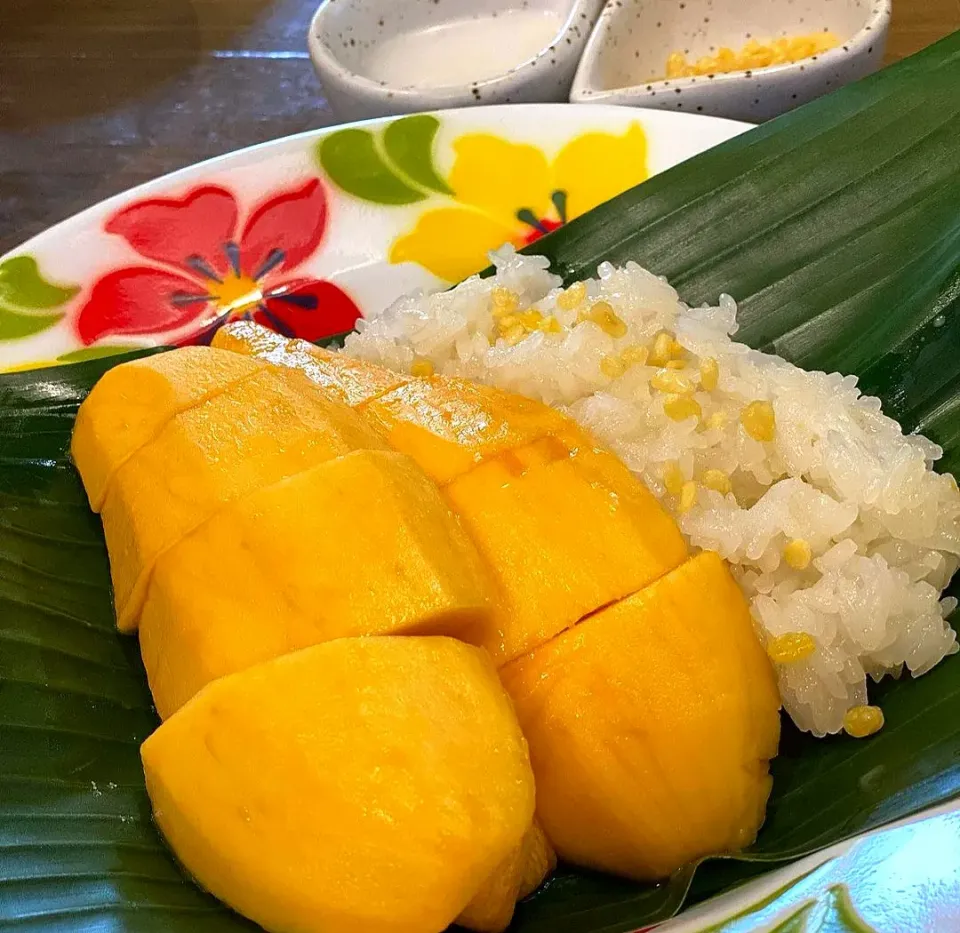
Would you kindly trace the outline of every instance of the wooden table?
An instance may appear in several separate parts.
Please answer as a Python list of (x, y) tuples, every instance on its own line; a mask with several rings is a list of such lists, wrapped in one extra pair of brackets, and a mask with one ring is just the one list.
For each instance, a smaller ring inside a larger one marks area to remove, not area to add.
[(952, 32), (960, 28), (960, 0), (893, 0), (894, 13), (887, 46), (886, 61), (892, 62), (912, 54)]
[[(116, 192), (193, 162), (268, 139), (334, 122), (304, 47), (307, 26), (317, 0), (0, 0), (0, 254), (46, 227)], [(960, 0), (894, 0), (895, 12), (888, 57), (893, 60), (909, 54), (960, 27)]]

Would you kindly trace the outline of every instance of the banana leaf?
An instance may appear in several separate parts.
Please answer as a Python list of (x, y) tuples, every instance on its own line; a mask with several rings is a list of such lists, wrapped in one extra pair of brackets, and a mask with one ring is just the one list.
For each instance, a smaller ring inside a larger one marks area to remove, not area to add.
[[(806, 365), (855, 373), (909, 429), (921, 429), (945, 447), (944, 469), (960, 468), (960, 39), (959, 33), (907, 61), (710, 151), (647, 182), (535, 244), (568, 280), (593, 273), (598, 262), (636, 260), (669, 277), (691, 304), (729, 292), (741, 302), (741, 339)], [(44, 933), (230, 933), (254, 928), (200, 891), (180, 870), (152, 827), (138, 756), (138, 745), (156, 724), (135, 642), (114, 631), (107, 559), (98, 520), (90, 512), (66, 451), (76, 407), (102, 372), (128, 357), (111, 357), (65, 367), (0, 377), (0, 929)], [(775, 781), (766, 823), (755, 845), (736, 859), (707, 860), (654, 887), (563, 868), (546, 888), (519, 907), (513, 929), (519, 933), (616, 933), (641, 927), (676, 912), (688, 897), (700, 898), (741, 883), (761, 870), (960, 794), (960, 656), (953, 656), (923, 678), (886, 682), (873, 693), (885, 710), (887, 727), (870, 741), (814, 740), (787, 727), (774, 769)]]

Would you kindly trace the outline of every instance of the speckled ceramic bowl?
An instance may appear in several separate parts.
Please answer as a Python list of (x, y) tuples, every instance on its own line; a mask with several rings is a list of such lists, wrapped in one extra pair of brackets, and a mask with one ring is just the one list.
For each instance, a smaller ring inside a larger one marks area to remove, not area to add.
[[(576, 103), (614, 103), (708, 114), (755, 122), (768, 119), (872, 72), (881, 63), (891, 11), (891, 0), (767, 0), (751, 3), (740, 0), (609, 0), (586, 46), (569, 98)], [(723, 45), (739, 50), (751, 37), (761, 41), (830, 30), (842, 40), (837, 48), (799, 62), (725, 74), (664, 80), (667, 57), (679, 50), (692, 60), (713, 53)]]
[[(341, 119), (348, 120), (480, 104), (567, 101), (574, 74), (604, 0), (389, 0), (324, 0), (313, 18), (308, 35), (308, 48), (332, 109)], [(543, 40), (493, 74), (483, 74), (484, 56), (504, 59), (506, 47), (517, 44), (517, 17), (541, 16), (546, 27)], [(428, 55), (461, 56), (458, 78), (447, 83), (423, 79)], [(388, 75), (384, 70), (382, 54), (389, 41), (398, 52)], [(452, 48), (450, 28), (458, 30), (463, 53)], [(468, 59), (476, 60), (477, 69), (473, 74)]]

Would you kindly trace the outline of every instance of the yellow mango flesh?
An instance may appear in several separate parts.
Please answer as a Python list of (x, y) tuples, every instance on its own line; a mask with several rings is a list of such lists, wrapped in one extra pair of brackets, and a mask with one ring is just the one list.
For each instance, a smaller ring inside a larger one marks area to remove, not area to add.
[(200, 404), (175, 416), (152, 441), (141, 448), (116, 471), (101, 511), (110, 559), (119, 629), (129, 631), (136, 627), (149, 575), (158, 556), (225, 504), (261, 487), (358, 448), (384, 448), (384, 440), (351, 409), (314, 390), (299, 373), (268, 367)]
[(594, 610), (643, 587), (680, 564), (688, 554), (678, 528), (649, 491), (613, 455), (594, 447), (589, 437), (572, 425), (563, 436), (550, 436), (491, 460), (453, 481), (443, 492), (493, 571), (499, 589), (498, 624), (491, 629), (493, 638), (484, 644), (499, 666), (539, 646)]
[[(599, 607), (635, 591), (680, 564), (688, 554), (679, 531), (646, 488), (613, 455), (601, 450), (570, 418), (540, 402), (457, 378), (410, 379), (398, 387), (382, 393), (392, 374), (380, 367), (310, 347), (295, 365), (306, 370), (318, 360), (342, 382), (344, 372), (365, 384), (370, 397), (356, 408), (379, 428), (393, 448), (407, 454), (440, 486), (493, 571), (499, 590), (497, 619), (483, 643), (499, 665), (537, 646)], [(274, 361), (288, 352), (291, 342), (246, 322), (223, 329), (219, 345)]]
[(534, 819), (532, 826), (524, 838), (522, 845), (521, 872), (518, 900), (530, 896), (553, 873), (557, 865), (557, 855), (538, 820)]
[(444, 485), (485, 461), (507, 451), (568, 427), (571, 421), (557, 411), (536, 401), (491, 387), (459, 379), (438, 377), (412, 381), (363, 405), (359, 410), (382, 429), (391, 446), (411, 456), (426, 473), (440, 485)]
[(304, 341), (289, 340), (251, 322), (239, 322), (220, 329), (214, 339), (214, 346), (261, 358), (268, 362), (300, 370), (326, 391), (355, 408), (383, 430), (393, 448), (411, 456), (428, 475), (442, 486), (486, 459), (568, 427), (569, 419), (550, 407), (530, 399), (492, 387), (454, 378), (416, 379), (346, 355), (318, 348)]
[(381, 634), (443, 634), (475, 638), (489, 620), (490, 583), (479, 555), (436, 489), (408, 458), (395, 452), (358, 450), (256, 491), (222, 509), (159, 557), (149, 583), (140, 624), (141, 652), (159, 716), (166, 719), (210, 681), (295, 650), (340, 637)]
[(114, 473), (132, 455), (155, 437), (172, 417), (223, 391), (236, 382), (264, 369), (265, 363), (205, 347), (188, 347), (173, 353), (163, 353), (119, 365), (105, 373), (79, 408), (71, 441), (71, 455), (82, 477), (92, 511), (99, 512)]
[(516, 902), (532, 893), (556, 867), (556, 856), (539, 823), (535, 820), (521, 842), (494, 871), (467, 907), (457, 919), (457, 924), (480, 933), (500, 933), (508, 927), (512, 919)]
[(357, 406), (411, 381), (411, 377), (315, 346), (307, 341), (287, 338), (252, 322), (242, 321), (230, 324), (218, 330), (212, 341), (214, 347), (259, 358), (272, 364), (301, 371), (314, 383), (338, 400), (350, 406)]
[(754, 633), (746, 601), (720, 557), (705, 551), (642, 591), (598, 612), (500, 671), (528, 741), (537, 782), (537, 816), (560, 857), (580, 865), (643, 880), (661, 879), (682, 865), (701, 856), (738, 850), (752, 841), (762, 821), (771, 782), (767, 763), (776, 753), (779, 734), (779, 698), (772, 668)]
[(508, 700), (487, 657), (480, 651), (450, 638), (387, 638), (337, 639), (215, 681), (165, 723), (141, 746), (147, 786), (159, 828), (187, 870), (209, 891), (272, 933), (439, 933), (458, 916), (492, 872), (519, 844), (534, 814), (534, 785), (525, 743)]

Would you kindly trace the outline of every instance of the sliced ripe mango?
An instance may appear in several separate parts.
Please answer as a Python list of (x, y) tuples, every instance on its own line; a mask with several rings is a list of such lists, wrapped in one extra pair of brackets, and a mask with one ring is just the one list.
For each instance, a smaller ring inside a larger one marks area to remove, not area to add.
[(538, 820), (534, 819), (532, 826), (524, 838), (522, 845), (521, 876), (517, 900), (523, 899), (533, 893), (553, 873), (557, 865), (557, 855)]
[(546, 437), (487, 462), (450, 483), (443, 492), (493, 571), (500, 590), (498, 624), (491, 630), (496, 639), (484, 644), (499, 666), (539, 646), (592, 611), (641, 588), (681, 564), (688, 552), (677, 526), (652, 495), (613, 455), (595, 447), (590, 437), (571, 424), (563, 436)]
[(494, 871), (468, 906), (457, 919), (457, 924), (482, 933), (500, 933), (508, 927), (512, 919), (516, 902), (534, 891), (556, 867), (556, 856), (539, 823), (535, 820), (521, 842)]
[(502, 933), (510, 924), (518, 898), (522, 872), (521, 863), (523, 848), (522, 842), (498, 865), (486, 880), (478, 893), (456, 919), (457, 925), (483, 933)]
[(310, 379), (346, 403), (357, 408), (384, 431), (392, 447), (411, 456), (430, 477), (442, 485), (475, 467), (480, 462), (549, 434), (566, 430), (571, 421), (554, 409), (539, 402), (489, 386), (454, 378), (416, 379), (340, 353), (323, 350), (303, 341), (288, 340), (251, 322), (240, 322), (223, 327), (214, 338), (214, 345), (303, 371)]
[(211, 680), (301, 648), (344, 636), (419, 633), (474, 637), (490, 619), (491, 584), (477, 552), (435, 487), (408, 458), (395, 452), (360, 450), (321, 464), (253, 493), (225, 507), (158, 557), (148, 588), (140, 624), (141, 652), (159, 716), (167, 718)]
[(101, 510), (110, 559), (119, 629), (129, 631), (136, 627), (149, 574), (157, 557), (226, 503), (280, 479), (359, 448), (377, 449), (386, 446), (380, 435), (349, 408), (316, 391), (300, 373), (269, 366), (199, 405), (175, 416), (154, 439), (138, 450), (116, 471)]
[(274, 362), (268, 358), (273, 354), (283, 355), (291, 339), (252, 321), (241, 320), (228, 323), (216, 330), (210, 345), (215, 348), (240, 354), (262, 358), (269, 362)]
[(292, 654), (212, 683), (156, 731), (141, 747), (146, 781), (157, 824), (184, 866), (207, 890), (274, 933), (438, 933), (456, 918), (493, 870), (518, 845), (534, 814), (534, 786), (524, 738), (488, 658), (480, 650), (448, 638), (378, 637), (337, 640)]
[(243, 321), (226, 325), (214, 335), (213, 346), (262, 359), (273, 364), (301, 371), (314, 383), (345, 404), (355, 406), (381, 395), (411, 381), (412, 377), (354, 359), (344, 354), (329, 351), (299, 339), (291, 340), (252, 322)]
[(265, 367), (263, 362), (204, 347), (190, 347), (121, 364), (106, 372), (94, 387), (79, 409), (71, 441), (71, 455), (82, 477), (92, 510), (99, 511), (114, 473), (130, 456), (156, 436), (171, 418), (215, 395), (239, 380), (247, 378)]
[(549, 434), (564, 430), (572, 422), (559, 412), (539, 402), (494, 388), (460, 379), (436, 377), (412, 381), (361, 406), (359, 410), (382, 429), (392, 447), (411, 456), (426, 473), (440, 485), (444, 485), (488, 459)]
[(530, 745), (537, 785), (537, 816), (560, 857), (583, 866), (645, 880), (663, 878), (682, 865), (701, 856), (738, 850), (752, 841), (762, 821), (771, 782), (767, 763), (776, 753), (779, 734), (779, 698), (772, 668), (754, 633), (747, 603), (721, 558), (705, 551), (642, 591), (593, 615), (500, 671)]

